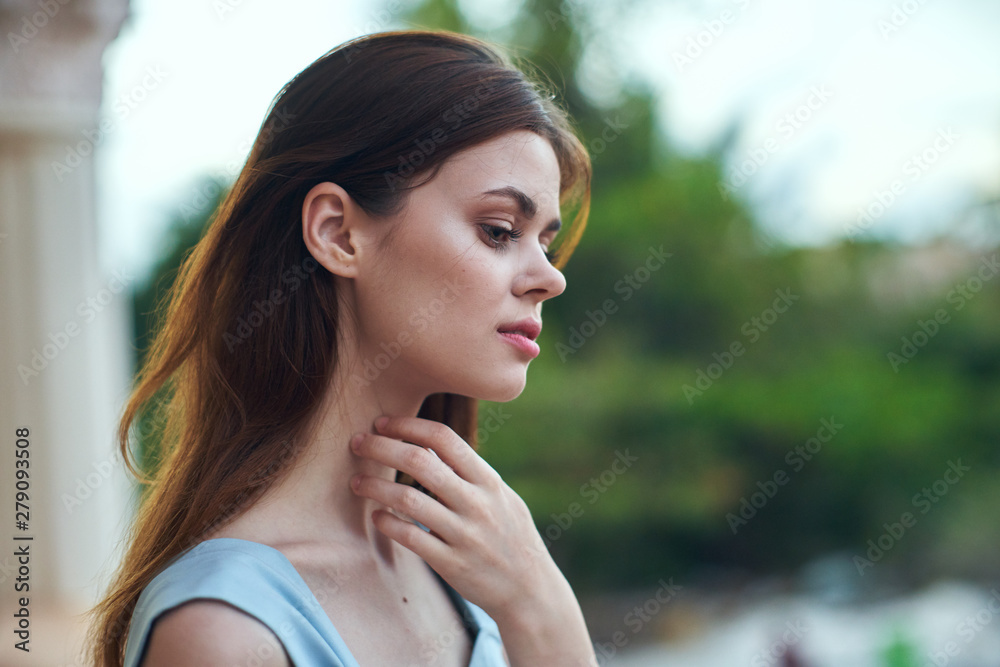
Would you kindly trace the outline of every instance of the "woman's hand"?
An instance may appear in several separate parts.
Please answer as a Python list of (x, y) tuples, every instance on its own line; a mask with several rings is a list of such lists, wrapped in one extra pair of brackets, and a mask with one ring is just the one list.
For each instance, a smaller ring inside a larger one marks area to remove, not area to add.
[[(523, 500), (502, 480), (498, 473), (449, 427), (439, 422), (415, 417), (383, 417), (374, 423), (379, 434), (365, 434), (351, 443), (355, 453), (406, 473), (435, 495), (437, 500), (410, 486), (360, 474), (351, 480), (355, 493), (375, 500), (425, 525), (430, 532), (389, 512), (376, 509), (372, 521), (381, 532), (421, 557), (467, 600), (482, 608), (498, 623), (512, 665), (525, 664), (551, 654), (559, 660), (545, 664), (586, 664), (593, 652), (579, 606), (568, 583), (552, 559)], [(561, 649), (560, 634), (568, 641)]]
[(415, 417), (390, 417), (383, 427), (376, 421), (377, 435), (366, 433), (354, 452), (406, 473), (437, 496), (437, 500), (408, 485), (358, 474), (351, 482), (356, 493), (375, 500), (427, 526), (431, 533), (389, 512), (378, 510), (373, 514), (376, 528), (420, 556), (468, 600), (488, 611), (501, 612), (534, 592), (557, 570), (523, 500), (502, 479), (497, 472), (448, 426), (439, 422)]

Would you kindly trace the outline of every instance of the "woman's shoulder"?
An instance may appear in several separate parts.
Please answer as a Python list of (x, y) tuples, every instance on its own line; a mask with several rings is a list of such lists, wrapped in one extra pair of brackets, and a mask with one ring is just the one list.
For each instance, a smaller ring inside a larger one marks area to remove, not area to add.
[(173, 558), (150, 582), (143, 591), (137, 603), (136, 612), (151, 610), (166, 604), (175, 605), (180, 602), (197, 597), (227, 600), (231, 602), (245, 598), (249, 586), (258, 598), (264, 589), (273, 595), (298, 601), (306, 593), (296, 579), (294, 569), (287, 559), (277, 550), (264, 544), (235, 538), (216, 538), (200, 542)]
[[(185, 632), (193, 630), (207, 642), (217, 641), (218, 633), (207, 628), (231, 625), (239, 638), (233, 644), (217, 647), (212, 650), (242, 652), (239, 662), (248, 659), (243, 639), (250, 639), (253, 649), (259, 649), (270, 655), (273, 651), (268, 642), (274, 636), (294, 660), (305, 651), (329, 653), (329, 664), (336, 664), (345, 648), (315, 597), (287, 558), (278, 550), (265, 544), (234, 538), (214, 538), (200, 542), (173, 559), (144, 587), (133, 613), (126, 648), (126, 667), (136, 667), (146, 651), (152, 650), (151, 635), (155, 625), (159, 637), (174, 650), (197, 650), (195, 646), (175, 646), (179, 638), (185, 644)], [(218, 656), (214, 664), (228, 664), (224, 656)], [(160, 635), (162, 621), (167, 621), (165, 634)], [(175, 659), (174, 664), (187, 664), (186, 660)]]
[(268, 626), (252, 616), (223, 602), (212, 600), (198, 599), (183, 604), (163, 614), (151, 629), (142, 663), (143, 667), (171, 667), (175, 665), (186, 665), (192, 667), (207, 667), (223, 664), (245, 664), (253, 657), (252, 663), (263, 667), (291, 667), (291, 662), (281, 642)]

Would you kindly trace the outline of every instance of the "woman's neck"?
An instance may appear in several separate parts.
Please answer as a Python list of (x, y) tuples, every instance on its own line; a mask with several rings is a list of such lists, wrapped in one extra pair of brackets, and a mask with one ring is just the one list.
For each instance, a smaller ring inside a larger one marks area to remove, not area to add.
[(350, 478), (358, 473), (394, 481), (397, 471), (368, 458), (357, 457), (349, 447), (349, 439), (358, 432), (375, 433), (374, 420), (381, 415), (416, 416), (428, 393), (413, 386), (399, 375), (406, 369), (388, 368), (372, 380), (359, 381), (361, 364), (345, 360), (321, 403), (299, 453), (284, 473), (247, 512), (236, 519), (239, 532), (251, 536), (246, 538), (282, 549), (335, 544), (369, 552), (372, 558), (392, 569), (402, 547), (377, 530), (372, 520), (372, 512), (383, 505), (355, 494), (350, 487)]

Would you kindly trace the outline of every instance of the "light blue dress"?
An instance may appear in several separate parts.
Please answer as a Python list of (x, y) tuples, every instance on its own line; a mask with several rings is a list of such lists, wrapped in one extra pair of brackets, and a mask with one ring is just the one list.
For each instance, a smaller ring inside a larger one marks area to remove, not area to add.
[[(172, 560), (143, 590), (133, 612), (125, 650), (124, 667), (138, 667), (144, 655), (153, 623), (162, 613), (187, 601), (206, 598), (225, 601), (260, 620), (278, 637), (295, 667), (360, 667), (313, 593), (285, 555), (277, 549), (260, 543), (234, 538), (214, 538), (199, 543)], [(502, 643), (497, 625), (481, 608), (465, 600), (435, 572), (474, 639), (469, 667), (507, 667), (502, 652)], [(258, 657), (266, 657), (273, 645), (263, 644)], [(420, 664), (419, 655), (412, 664)]]

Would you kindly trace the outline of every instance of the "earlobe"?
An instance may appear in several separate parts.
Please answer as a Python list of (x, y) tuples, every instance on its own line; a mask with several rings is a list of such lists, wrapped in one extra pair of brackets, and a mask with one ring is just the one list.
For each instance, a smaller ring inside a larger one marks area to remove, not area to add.
[(355, 245), (358, 235), (354, 226), (356, 210), (350, 197), (344, 189), (332, 182), (322, 182), (311, 188), (304, 198), (302, 210), (302, 227), (303, 239), (309, 251), (316, 260), (332, 273), (345, 277), (355, 277), (357, 270), (357, 254)]

